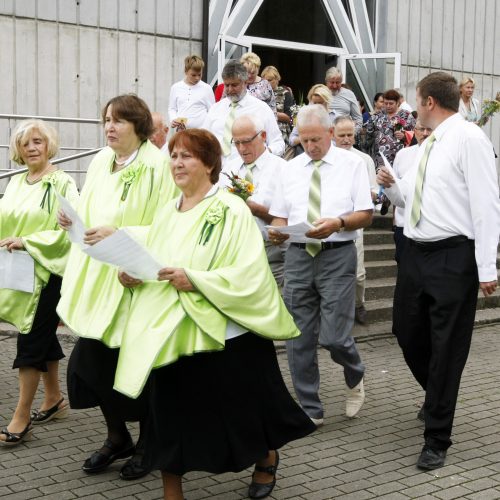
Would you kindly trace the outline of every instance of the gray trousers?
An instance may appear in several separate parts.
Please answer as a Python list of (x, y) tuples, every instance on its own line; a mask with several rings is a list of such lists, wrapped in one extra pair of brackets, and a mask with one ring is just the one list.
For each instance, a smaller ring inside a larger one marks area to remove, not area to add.
[(264, 241), (265, 249), (270, 268), (277, 283), (281, 291), (284, 283), (284, 258), (285, 250), (279, 246), (272, 245), (269, 241)]
[(318, 394), (320, 379), (317, 357), (317, 346), (319, 338), (319, 344), (328, 350), (333, 361), (343, 366), (345, 380), (348, 387), (352, 388), (360, 382), (365, 370), (351, 333), (354, 322), (354, 315), (356, 272), (356, 246), (353, 244), (322, 251), (313, 259), (304, 249), (291, 245), (285, 255), (285, 283), (283, 293), (284, 300), (302, 335), (297, 338), (287, 341), (287, 353), (292, 380), (296, 394), (304, 410), (312, 418), (323, 418), (323, 407)]

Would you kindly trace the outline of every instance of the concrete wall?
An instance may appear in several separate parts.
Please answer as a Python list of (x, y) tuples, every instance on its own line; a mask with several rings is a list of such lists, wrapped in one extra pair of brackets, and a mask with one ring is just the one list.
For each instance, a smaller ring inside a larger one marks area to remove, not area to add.
[[(2, 72), (0, 83), (0, 113), (90, 118), (99, 117), (101, 107), (110, 98), (121, 93), (134, 92), (146, 100), (151, 109), (166, 113), (170, 85), (183, 77), (183, 58), (190, 53), (202, 53), (202, 0), (0, 0), (0, 65)], [(71, 147), (94, 147), (104, 144), (100, 125), (57, 125), (60, 132), (62, 144)], [(0, 119), (0, 144), (7, 144), (10, 130), (16, 123)], [(0, 147), (0, 168), (8, 168), (7, 151)], [(74, 162), (70, 168), (84, 167), (90, 160), (80, 160), (81, 164)], [(65, 151), (62, 155), (66, 156), (74, 151)]]
[[(452, 73), (459, 81), (465, 76), (472, 76), (476, 82), (475, 97), (481, 101), (493, 98), (500, 88), (500, 2), (496, 0), (378, 0), (379, 16), (377, 34), (378, 52), (402, 52), (402, 89), (411, 105), (415, 106), (415, 88), (418, 81), (431, 71), (443, 70)], [(492, 141), (498, 154), (500, 150), (500, 115), (496, 115), (483, 129)]]

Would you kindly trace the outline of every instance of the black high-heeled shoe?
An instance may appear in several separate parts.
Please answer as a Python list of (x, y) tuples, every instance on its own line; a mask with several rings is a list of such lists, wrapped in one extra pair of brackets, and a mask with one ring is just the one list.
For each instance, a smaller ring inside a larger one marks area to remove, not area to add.
[(276, 474), (279, 462), (279, 454), (278, 450), (275, 450), (276, 455), (275, 460), (275, 464), (270, 466), (263, 466), (255, 465), (255, 472), (263, 472), (269, 474), (273, 476), (273, 480), (269, 483), (258, 483), (253, 480), (254, 474), (252, 474), (252, 481), (249, 486), (248, 493), (249, 498), (255, 499), (259, 499), (264, 498), (270, 495), (273, 490), (276, 483)]
[(18, 433), (11, 432), (6, 428), (2, 429), (0, 432), (6, 436), (6, 440), (0, 440), (0, 446), (15, 446), (21, 443), (30, 439), (32, 435), (33, 429), (30, 421), (28, 423), (24, 430)]

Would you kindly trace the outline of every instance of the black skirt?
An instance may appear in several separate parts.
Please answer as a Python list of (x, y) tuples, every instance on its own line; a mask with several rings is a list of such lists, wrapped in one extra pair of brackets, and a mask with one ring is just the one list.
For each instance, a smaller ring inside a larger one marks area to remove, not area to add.
[(293, 399), (285, 385), (279, 367), (273, 342), (251, 333), (227, 341), (224, 351), (197, 354), (182, 358), (173, 364), (154, 370), (150, 377), (150, 412), (146, 428), (145, 463), (152, 468), (179, 475), (192, 471), (205, 471), (213, 473), (238, 472), (267, 456), (269, 450), (278, 449), (290, 441), (304, 437), (317, 428)]
[(147, 414), (147, 398), (148, 386), (145, 387), (140, 397), (136, 399), (129, 398), (113, 389), (115, 374), (118, 360), (119, 348), (110, 348), (98, 340), (83, 338), (79, 338), (72, 352), (68, 363), (67, 376), (68, 395), (71, 408), (78, 409), (92, 408), (98, 406), (119, 417), (124, 421), (133, 421), (144, 420)]
[(59, 322), (59, 318), (56, 312), (56, 307), (60, 299), (61, 278), (55, 275), (51, 275), (47, 284), (42, 290), (30, 333), (24, 334), (19, 333), (17, 339), (17, 354), (13, 364), (13, 368), (27, 367), (31, 367), (43, 372), (47, 372), (47, 362), (57, 361), (65, 357), (56, 334)]

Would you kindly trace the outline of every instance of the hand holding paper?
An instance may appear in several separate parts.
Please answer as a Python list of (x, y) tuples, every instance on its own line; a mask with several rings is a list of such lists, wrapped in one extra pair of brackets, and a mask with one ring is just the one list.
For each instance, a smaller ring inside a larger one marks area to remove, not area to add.
[(67, 229), (70, 241), (77, 244), (84, 249), (87, 246), (84, 241), (85, 234), (86, 228), (83, 222), (76, 211), (71, 205), (68, 200), (61, 195), (56, 191), (56, 196), (59, 203), (60, 208), (64, 213), (65, 218), (71, 221), (71, 226)]
[(308, 221), (288, 226), (266, 226), (266, 228), (281, 233), (290, 235), (286, 241), (292, 243), (303, 243), (318, 242), (318, 240), (314, 238), (309, 238), (304, 235), (310, 230), (315, 228)]

